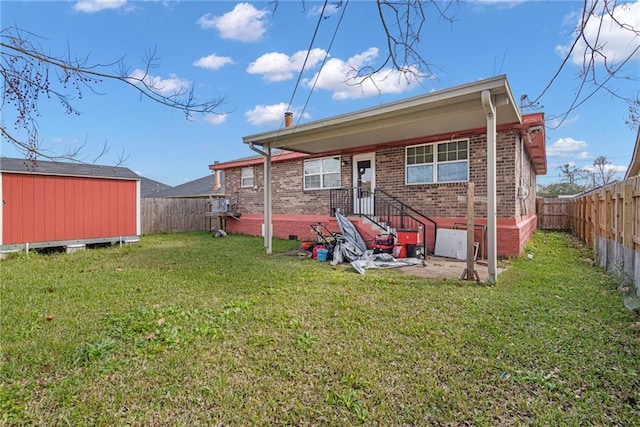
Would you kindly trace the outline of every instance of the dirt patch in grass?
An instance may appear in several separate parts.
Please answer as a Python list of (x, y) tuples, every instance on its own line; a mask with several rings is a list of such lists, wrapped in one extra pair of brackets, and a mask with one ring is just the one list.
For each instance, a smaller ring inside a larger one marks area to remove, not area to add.
[[(414, 275), (419, 277), (432, 278), (453, 279), (460, 278), (467, 267), (466, 261), (442, 257), (426, 257), (424, 266), (409, 266), (397, 268), (398, 271), (404, 274)], [(488, 266), (482, 263), (475, 263), (474, 268), (479, 277), (480, 282), (486, 282), (488, 278)], [(506, 268), (497, 268), (496, 274), (502, 273)]]
[[(460, 279), (467, 266), (467, 261), (443, 257), (428, 256), (425, 261), (423, 266), (415, 265), (411, 265), (394, 268), (393, 269), (404, 274), (427, 278)], [(478, 275), (479, 281), (485, 283), (488, 278), (488, 267), (486, 261), (479, 261), (474, 264), (474, 269)], [(290, 251), (278, 254), (278, 255), (299, 258), (308, 262), (308, 258), (300, 251), (295, 249)], [(506, 267), (499, 267), (496, 272), (498, 275), (505, 271)], [(343, 263), (344, 267), (348, 269), (348, 263)]]

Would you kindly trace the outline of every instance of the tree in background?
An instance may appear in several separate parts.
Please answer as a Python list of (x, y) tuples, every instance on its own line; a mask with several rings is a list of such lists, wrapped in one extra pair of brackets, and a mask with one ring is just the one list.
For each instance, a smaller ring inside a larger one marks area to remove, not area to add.
[(565, 164), (557, 167), (560, 169), (562, 181), (567, 183), (570, 188), (584, 188), (584, 186), (578, 184), (585, 179), (585, 172), (583, 169), (579, 169), (574, 165), (569, 164)]
[(585, 190), (584, 186), (571, 185), (567, 182), (560, 182), (546, 185), (539, 184), (536, 193), (537, 197), (548, 198), (553, 198), (565, 195), (573, 195), (581, 193)]
[(596, 158), (593, 163), (594, 171), (591, 173), (592, 177), (592, 182), (594, 187), (606, 185), (612, 182), (616, 172), (613, 166), (612, 162), (608, 161), (607, 157), (601, 155)]
[(580, 184), (580, 182), (585, 180), (585, 170), (579, 169), (574, 165), (568, 163), (557, 167), (560, 171), (560, 175), (561, 182), (545, 185), (539, 185), (537, 191), (537, 196), (542, 197), (557, 197), (561, 195), (573, 195), (581, 193), (587, 189), (587, 185)]
[(557, 197), (561, 195), (572, 195), (581, 193), (588, 190), (615, 182), (614, 178), (616, 173), (612, 163), (608, 160), (606, 156), (602, 155), (595, 159), (591, 168), (579, 169), (574, 165), (568, 163), (558, 166), (561, 182), (545, 185), (539, 184), (536, 194), (540, 197)]

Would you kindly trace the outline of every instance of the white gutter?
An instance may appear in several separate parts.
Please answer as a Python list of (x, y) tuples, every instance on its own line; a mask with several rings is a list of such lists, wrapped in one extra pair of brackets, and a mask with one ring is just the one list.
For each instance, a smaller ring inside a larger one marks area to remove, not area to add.
[(257, 148), (252, 142), (248, 142), (249, 148), (264, 157), (264, 218), (263, 227), (264, 245), (267, 254), (272, 254), (272, 213), (271, 190), (271, 150), (270, 146), (267, 146), (264, 151)]
[(485, 112), (487, 123), (487, 214), (488, 233), (487, 235), (488, 245), (488, 283), (492, 285), (496, 284), (497, 244), (497, 227), (496, 188), (496, 122), (495, 105), (493, 104), (491, 94), (489, 90), (485, 90), (481, 92), (482, 106)]
[(526, 202), (529, 193), (529, 189), (525, 187), (526, 182), (524, 176), (524, 155), (525, 151), (524, 144), (524, 139), (521, 132), (519, 133), (520, 151), (520, 163), (517, 192), (517, 196), (520, 203), (520, 216), (526, 215), (528, 214), (528, 210)]
[(3, 173), (0, 169), (0, 199), (2, 204), (0, 206), (0, 247), (3, 243), (3, 216), (5, 201), (3, 197), (3, 185), (2, 181)]

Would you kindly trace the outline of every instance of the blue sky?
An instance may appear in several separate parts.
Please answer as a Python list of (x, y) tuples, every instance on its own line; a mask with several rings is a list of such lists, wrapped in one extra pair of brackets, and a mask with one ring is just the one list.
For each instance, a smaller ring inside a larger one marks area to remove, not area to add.
[[(1, 1), (0, 6), (2, 29), (14, 25), (38, 35), (38, 42), (44, 51), (56, 57), (70, 52), (92, 64), (112, 64), (121, 59), (134, 71), (143, 66), (146, 52), (155, 48), (160, 59), (151, 74), (166, 89), (193, 84), (198, 99), (226, 98), (214, 115), (186, 120), (183, 113), (142, 98), (123, 83), (105, 82), (95, 86), (95, 93), (84, 89), (81, 100), (68, 88), (80, 115), (66, 115), (58, 102), (42, 99), (38, 121), (42, 146), (59, 155), (84, 143), (84, 160), (91, 161), (106, 143), (110, 150), (97, 163), (113, 164), (122, 152), (128, 156), (125, 166), (144, 176), (174, 186), (209, 174), (208, 165), (216, 161), (225, 161), (255, 155), (242, 141), (243, 136), (279, 128), (290, 100), (296, 121), (316, 120), (506, 73), (515, 98), (536, 99), (544, 90), (559, 67), (577, 24), (583, 1), (471, 1), (451, 6), (452, 23), (439, 18), (432, 7), (428, 9), (427, 21), (419, 51), (432, 65), (432, 75), (408, 83), (387, 72), (377, 88), (345, 85), (345, 73), (350, 65), (381, 65), (386, 42), (374, 1), (348, 1), (341, 23), (342, 8), (331, 8), (322, 20), (299, 84), (298, 78), (317, 23), (322, 2), (293, 0), (280, 2), (275, 12), (270, 2), (85, 0), (79, 1)], [(622, 174), (630, 161), (637, 132), (624, 123), (628, 116), (628, 105), (601, 91), (560, 120), (570, 107), (579, 81), (577, 65), (581, 58), (572, 58), (566, 69), (539, 101), (547, 120), (548, 175), (538, 177), (538, 183), (546, 184), (559, 181), (559, 165), (568, 163), (581, 168), (591, 165), (596, 156), (605, 155)], [(611, 57), (621, 58), (640, 43), (640, 37), (633, 38), (605, 22), (602, 36)], [(610, 85), (628, 97), (639, 92), (640, 55), (625, 65), (625, 75), (637, 79), (613, 80)], [(628, 4), (620, 17), (640, 29), (640, 0)], [(10, 144), (2, 140), (2, 156), (19, 156)], [(9, 125), (16, 114), (3, 106), (3, 121)], [(327, 51), (329, 59), (316, 80)], [(116, 65), (104, 69), (117, 72)], [(334, 43), (330, 42), (338, 26)]]

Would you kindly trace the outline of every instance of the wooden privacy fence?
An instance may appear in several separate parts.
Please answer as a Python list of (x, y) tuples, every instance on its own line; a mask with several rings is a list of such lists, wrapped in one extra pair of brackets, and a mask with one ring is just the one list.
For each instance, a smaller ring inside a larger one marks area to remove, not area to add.
[(143, 198), (141, 201), (141, 217), (142, 233), (145, 234), (162, 233), (160, 232), (172, 233), (192, 231), (210, 231), (212, 218), (206, 214), (210, 209), (210, 200), (202, 198)]
[(571, 199), (568, 208), (569, 229), (589, 245), (593, 245), (598, 238), (603, 238), (617, 243), (633, 251), (640, 251), (640, 177), (634, 177), (593, 191), (582, 196)]
[(640, 294), (640, 219), (640, 176), (632, 178), (597, 189), (581, 196), (572, 198), (537, 199), (538, 224), (540, 229), (551, 230), (569, 230), (590, 246), (594, 247), (599, 264), (608, 271), (621, 275), (635, 284), (636, 293)]
[(569, 224), (568, 207), (571, 199), (566, 198), (538, 198), (536, 202), (536, 208), (538, 219), (538, 228), (544, 230), (568, 231), (570, 229)]

